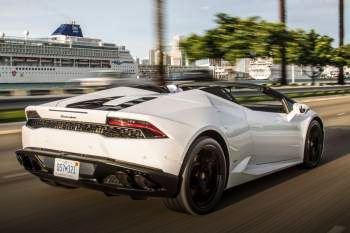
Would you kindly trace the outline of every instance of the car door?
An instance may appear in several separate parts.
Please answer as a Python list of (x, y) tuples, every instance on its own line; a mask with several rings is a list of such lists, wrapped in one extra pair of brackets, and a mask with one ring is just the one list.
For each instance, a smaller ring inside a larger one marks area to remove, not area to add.
[(229, 150), (232, 152), (230, 156), (231, 159), (234, 163), (248, 156), (252, 156), (253, 151), (250, 134), (250, 129), (246, 119), (245, 108), (237, 104), (232, 96), (223, 88), (213, 86), (215, 87), (211, 87), (203, 88), (202, 90), (216, 96), (221, 98), (216, 98), (208, 96), (210, 101), (217, 110), (218, 115), (215, 121), (219, 122), (220, 127), (222, 131), (226, 136), (227, 141)]
[(257, 89), (257, 97), (250, 100), (246, 97), (246, 101), (242, 101), (241, 105), (245, 106), (245, 109), (248, 123), (250, 128), (251, 138), (253, 142), (253, 151), (255, 159), (255, 163), (258, 164), (285, 161), (300, 158), (301, 148), (301, 134), (299, 128), (299, 122), (294, 119), (289, 119), (288, 115), (291, 103), (280, 95), (270, 89), (261, 88), (263, 89)]

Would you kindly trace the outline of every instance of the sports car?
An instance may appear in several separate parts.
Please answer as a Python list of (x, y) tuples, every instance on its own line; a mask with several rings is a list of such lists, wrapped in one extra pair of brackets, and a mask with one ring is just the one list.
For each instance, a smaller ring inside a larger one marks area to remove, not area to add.
[(134, 199), (144, 199), (148, 197), (162, 197), (167, 208), (196, 215), (209, 213), (214, 210), (224, 191), (230, 188), (292, 166), (300, 165), (306, 168), (312, 168), (318, 165), (322, 158), (324, 135), (323, 123), (319, 115), (304, 104), (300, 104), (271, 88), (258, 85), (228, 82), (188, 82), (183, 84), (165, 86), (139, 85), (122, 86), (82, 95), (37, 106), (30, 106), (25, 109), (27, 121), (22, 130), (22, 140), (23, 148), (16, 152), (18, 161), (27, 170), (48, 184), (70, 188), (84, 187), (101, 191), (110, 196), (125, 194)]

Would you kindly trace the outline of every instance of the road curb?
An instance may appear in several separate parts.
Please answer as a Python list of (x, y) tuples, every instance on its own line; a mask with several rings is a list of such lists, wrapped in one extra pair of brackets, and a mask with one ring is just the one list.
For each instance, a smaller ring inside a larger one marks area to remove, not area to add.
[(17, 130), (12, 130), (0, 131), (0, 136), (4, 135), (15, 134), (21, 133), (21, 129), (15, 129)]
[(21, 121), (21, 122), (8, 123), (4, 123), (0, 124), (0, 136), (4, 135), (15, 134), (21, 133), (22, 127), (24, 124), (25, 126), (25, 122)]

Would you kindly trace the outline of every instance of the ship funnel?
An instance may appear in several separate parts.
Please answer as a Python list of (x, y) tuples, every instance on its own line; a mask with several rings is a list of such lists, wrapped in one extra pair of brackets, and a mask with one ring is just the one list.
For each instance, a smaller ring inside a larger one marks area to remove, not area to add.
[(63, 24), (58, 27), (52, 34), (53, 35), (62, 35), (74, 37), (83, 37), (83, 34), (80, 25), (76, 24), (74, 23), (76, 22), (73, 22), (69, 24)]

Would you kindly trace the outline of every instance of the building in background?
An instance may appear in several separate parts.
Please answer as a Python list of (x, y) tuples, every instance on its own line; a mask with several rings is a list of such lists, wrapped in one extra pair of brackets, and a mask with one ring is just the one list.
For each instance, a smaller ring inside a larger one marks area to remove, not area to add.
[(186, 61), (184, 53), (181, 49), (180, 47), (180, 43), (181, 37), (177, 35), (173, 38), (172, 47), (170, 54), (171, 60), (171, 65), (174, 66), (184, 66), (186, 65)]
[(155, 61), (156, 57), (156, 49), (151, 49), (149, 52), (149, 65), (155, 65), (156, 63), (156, 59)]
[(250, 61), (252, 59), (246, 58), (242, 59), (238, 59), (235, 65), (235, 70), (238, 72), (249, 73)]
[[(183, 51), (181, 51), (180, 44), (181, 37), (179, 36), (175, 36), (171, 45), (169, 46), (165, 46), (163, 54), (163, 64), (167, 66), (184, 66), (188, 65), (186, 62), (185, 56)], [(151, 49), (149, 52), (149, 65), (158, 65), (159, 63), (159, 55), (160, 51), (156, 49)]]
[[(159, 65), (160, 61), (159, 60), (159, 55), (160, 51), (156, 49), (151, 49), (149, 52), (149, 65)], [(163, 65), (171, 65), (171, 58), (167, 52), (163, 52)]]
[[(273, 59), (271, 58), (257, 58), (255, 59), (249, 59), (249, 63), (248, 72), (250, 77), (257, 80), (265, 80), (270, 78), (272, 74), (271, 68), (273, 65)], [(245, 60), (247, 59), (242, 59)]]
[(150, 63), (149, 59), (142, 59), (141, 61), (141, 65), (150, 65)]

